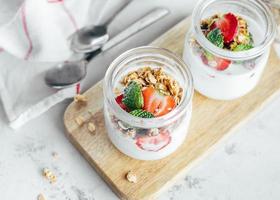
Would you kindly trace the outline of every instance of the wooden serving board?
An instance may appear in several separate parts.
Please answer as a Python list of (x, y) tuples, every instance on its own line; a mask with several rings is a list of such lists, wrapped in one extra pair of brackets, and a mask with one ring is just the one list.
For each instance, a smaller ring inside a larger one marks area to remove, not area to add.
[[(185, 141), (176, 152), (170, 156), (158, 161), (141, 161), (130, 158), (121, 153), (112, 145), (107, 137), (103, 116), (102, 104), (103, 104), (102, 84), (100, 82), (89, 89), (85, 94), (89, 100), (86, 106), (79, 106), (75, 103), (71, 103), (65, 112), (64, 121), (67, 135), (73, 144), (103, 178), (117, 195), (122, 199), (151, 199), (155, 197), (163, 190), (169, 186), (179, 177), (183, 175), (196, 163), (209, 153), (212, 148), (223, 138), (231, 133), (264, 105), (268, 103), (270, 99), (280, 91), (280, 62), (272, 48), (268, 65), (260, 82), (256, 88), (250, 93), (243, 97), (233, 101), (217, 101), (209, 99), (195, 92), (193, 103), (193, 113), (188, 135)], [(182, 55), (185, 34), (190, 24), (190, 19), (185, 19), (152, 43), (151, 45), (157, 46), (169, 49), (179, 55)], [(93, 121), (96, 126), (96, 130), (95, 134), (90, 133), (87, 128), (86, 124), (79, 126), (75, 123), (75, 117), (82, 116), (87, 120)], [(133, 170), (137, 174), (138, 182), (134, 184), (129, 182), (125, 179), (125, 175), (129, 170)]]

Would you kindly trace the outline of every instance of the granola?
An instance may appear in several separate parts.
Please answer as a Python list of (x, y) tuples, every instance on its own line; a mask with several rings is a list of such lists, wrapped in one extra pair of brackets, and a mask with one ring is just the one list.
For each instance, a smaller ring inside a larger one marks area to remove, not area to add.
[(134, 174), (131, 170), (127, 172), (129, 173), (126, 174), (126, 178), (129, 182), (133, 183), (137, 183), (137, 177), (135, 173)]
[(50, 181), (50, 183), (52, 183), (56, 182), (57, 179), (53, 172), (46, 168), (44, 168), (43, 171), (43, 175), (46, 179)]
[(128, 86), (131, 81), (134, 81), (138, 83), (143, 87), (148, 87), (150, 86), (156, 89), (163, 94), (167, 96), (172, 95), (176, 100), (177, 106), (180, 102), (183, 94), (183, 90), (179, 85), (177, 81), (163, 71), (162, 67), (152, 69), (151, 67), (145, 67), (141, 68), (136, 71), (130, 73), (124, 77), (123, 78), (121, 82), (124, 86)]
[(37, 198), (37, 200), (46, 200), (45, 196), (43, 194), (39, 194)]
[(80, 126), (82, 126), (85, 122), (85, 120), (83, 116), (79, 116), (75, 118), (75, 122)]
[(94, 123), (93, 122), (89, 122), (87, 127), (88, 129), (91, 133), (95, 132), (96, 128)]
[(88, 99), (85, 95), (79, 94), (77, 94), (74, 98), (74, 102), (82, 104), (86, 104), (88, 100)]

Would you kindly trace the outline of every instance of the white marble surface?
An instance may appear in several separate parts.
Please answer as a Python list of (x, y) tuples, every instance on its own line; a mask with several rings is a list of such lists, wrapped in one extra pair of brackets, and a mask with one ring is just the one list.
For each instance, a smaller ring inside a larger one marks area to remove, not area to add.
[[(0, 107), (0, 200), (7, 200), (15, 199), (28, 200), (36, 199), (39, 193), (44, 193), (47, 199), (70, 200), (108, 200), (117, 198), (73, 146), (69, 142), (65, 136), (62, 118), (64, 110), (69, 102), (65, 101), (38, 118), (29, 123), (16, 132), (7, 127), (2, 107)], [(201, 162), (171, 188), (160, 196), (159, 199), (220, 200), (261, 200), (265, 199), (274, 200), (280, 199), (280, 116), (280, 96), (279, 96), (238, 131), (217, 146), (214, 152)], [(110, 29), (112, 34), (116, 33), (139, 16), (158, 5), (165, 5), (172, 11), (169, 17), (153, 26), (141, 32), (118, 47), (96, 58), (89, 67), (89, 74), (85, 84), (87, 88), (102, 78), (109, 63), (120, 53), (129, 48), (147, 44), (181, 19), (189, 14), (195, 1), (177, 0), (170, 1), (166, 0), (135, 0), (123, 14), (118, 17)], [(40, 175), (43, 167), (49, 167), (58, 177), (57, 183), (51, 185)], [(58, 152), (58, 159), (53, 159), (52, 152)]]

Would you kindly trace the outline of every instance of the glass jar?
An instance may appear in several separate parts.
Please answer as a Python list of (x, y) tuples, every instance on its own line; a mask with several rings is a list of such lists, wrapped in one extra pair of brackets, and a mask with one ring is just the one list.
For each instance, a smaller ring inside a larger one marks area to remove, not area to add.
[[(104, 80), (104, 112), (105, 122), (109, 138), (114, 145), (122, 152), (127, 155), (136, 159), (145, 160), (153, 160), (160, 159), (174, 152), (183, 142), (187, 134), (188, 127), (191, 116), (193, 91), (193, 82), (191, 74), (189, 70), (183, 61), (168, 50), (154, 47), (145, 46), (132, 49), (122, 54), (113, 61), (107, 71)], [(115, 100), (116, 96), (114, 92), (114, 88), (118, 87), (122, 78), (130, 72), (148, 66), (152, 68), (161, 67), (165, 73), (169, 75), (175, 79), (183, 89), (183, 94), (180, 103), (170, 112), (165, 115), (158, 117), (149, 119), (136, 117), (128, 113), (119, 106)]]
[[(186, 36), (184, 48), (183, 59), (190, 63), (190, 67), (194, 80), (194, 88), (200, 93), (210, 98), (221, 100), (231, 100), (243, 96), (253, 89), (257, 84), (263, 72), (269, 56), (270, 46), (275, 36), (276, 30), (276, 25), (272, 15), (268, 7), (260, 0), (201, 0), (194, 9), (192, 17), (192, 24), (190, 30)], [(211, 43), (205, 36), (201, 29), (201, 21), (210, 17), (216, 14), (224, 14), (229, 12), (242, 17), (247, 21), (249, 30), (252, 35), (254, 42), (254, 48), (243, 51), (232, 51), (220, 48)], [(221, 62), (225, 62), (228, 66), (225, 70), (217, 68)], [(211, 56), (212, 62), (207, 60), (207, 56)]]

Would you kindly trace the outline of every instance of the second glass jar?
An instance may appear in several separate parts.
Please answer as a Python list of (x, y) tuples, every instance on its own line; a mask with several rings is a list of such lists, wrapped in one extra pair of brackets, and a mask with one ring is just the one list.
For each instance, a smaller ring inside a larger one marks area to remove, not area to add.
[[(193, 12), (192, 19), (192, 24), (190, 30), (186, 35), (183, 59), (190, 63), (190, 69), (194, 79), (194, 88), (200, 93), (210, 98), (221, 100), (231, 100), (243, 96), (252, 90), (257, 84), (262, 74), (267, 62), (269, 56), (270, 46), (275, 36), (276, 26), (272, 15), (268, 7), (260, 0), (203, 0), (198, 3)], [(248, 50), (236, 52), (220, 48), (211, 43), (205, 36), (201, 29), (201, 21), (217, 14), (224, 14), (226, 13), (232, 13), (243, 18), (247, 21), (250, 33), (252, 33), (254, 41), (254, 47)], [(217, 66), (222, 63), (230, 66), (224, 70), (217, 70)], [(211, 56), (211, 62), (207, 60), (207, 56)]]

